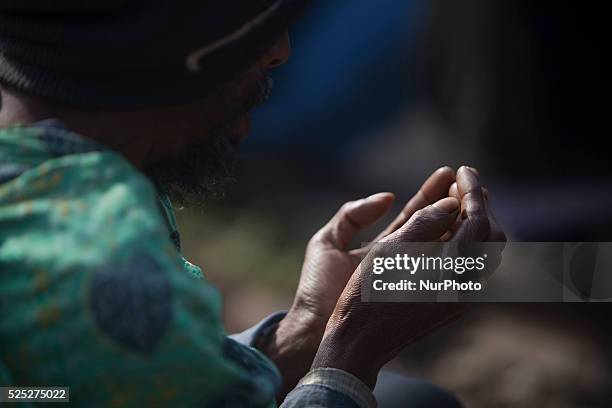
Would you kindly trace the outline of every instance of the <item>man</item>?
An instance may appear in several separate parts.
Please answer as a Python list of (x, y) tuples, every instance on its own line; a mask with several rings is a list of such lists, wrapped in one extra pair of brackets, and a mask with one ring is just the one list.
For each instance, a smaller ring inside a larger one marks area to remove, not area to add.
[[(461, 307), (445, 304), (367, 304), (360, 301), (361, 272), (355, 271), (364, 253), (347, 249), (356, 232), (380, 219), (391, 207), (393, 195), (386, 192), (346, 204), (310, 241), (293, 307), (232, 338), (226, 337), (221, 323), (219, 294), (203, 279), (201, 270), (180, 256), (180, 240), (169, 198), (197, 205), (205, 194), (217, 194), (229, 176), (233, 149), (249, 132), (248, 110), (265, 99), (269, 91), (267, 71), (287, 61), (290, 51), (287, 27), (302, 10), (304, 0), (236, 0), (223, 2), (115, 1), (85, 2), (66, 0), (49, 4), (33, 0), (1, 1), (0, 6), (0, 271), (0, 384), (18, 386), (69, 386), (73, 403), (128, 406), (175, 404), (213, 406), (273, 406), (277, 400), (287, 407), (318, 406), (375, 406), (373, 391), (380, 368), (407, 344), (460, 314)], [(498, 239), (501, 235), (489, 215), (476, 170), (463, 167), (456, 173), (445, 167), (433, 174), (394, 222), (376, 238), (379, 242), (433, 241), (452, 232), (453, 239), (475, 241)], [(413, 402), (457, 407), (455, 399), (428, 383), (406, 380)]]

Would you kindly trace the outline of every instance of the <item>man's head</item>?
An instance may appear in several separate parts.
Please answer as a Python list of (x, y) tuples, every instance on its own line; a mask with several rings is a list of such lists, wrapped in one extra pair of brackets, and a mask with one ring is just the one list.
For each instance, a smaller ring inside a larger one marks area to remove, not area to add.
[[(183, 202), (198, 201), (207, 193), (218, 194), (229, 179), (236, 145), (246, 137), (250, 129), (249, 112), (268, 97), (272, 84), (268, 71), (288, 60), (290, 49), (287, 26), (301, 11), (306, 0), (230, 0), (235, 5), (222, 11), (217, 2), (198, 1), (181, 4), (159, 0), (141, 10), (115, 9), (111, 1), (108, 6), (113, 13), (122, 13), (119, 19), (113, 14), (110, 21), (116, 21), (114, 30), (122, 30), (129, 36), (108, 46), (103, 35), (95, 33), (101, 26), (74, 20), (78, 14), (65, 14), (66, 20), (57, 19), (57, 10), (38, 10), (40, 3), (27, 0), (23, 3), (6, 5), (0, 0), (0, 22), (16, 33), (10, 38), (0, 33), (0, 84), (1, 95), (0, 126), (55, 118), (75, 132), (98, 141), (123, 155), (153, 180), (160, 190)], [(91, 54), (91, 42), (82, 44), (71, 35), (77, 27), (101, 45), (99, 52)], [(38, 20), (43, 25), (60, 25), (46, 38), (43, 29), (36, 25), (25, 33), (20, 25)], [(41, 50), (36, 36), (49, 40), (49, 50)], [(21, 21), (19, 13), (28, 13), (28, 4), (35, 9), (30, 17)], [(68, 47), (65, 58), (54, 52), (60, 45)], [(66, 7), (81, 7), (79, 2), (64, 0)], [(33, 67), (21, 62), (25, 59), (39, 62)], [(98, 65), (87, 60), (98, 57)], [(22, 40), (18, 48), (13, 37)], [(108, 63), (109, 58), (125, 58)], [(95, 10), (97, 19), (101, 11)]]
[(173, 132), (172, 139), (163, 134), (157, 140), (156, 145), (151, 147), (151, 153), (145, 163), (144, 170), (152, 179), (160, 190), (168, 194), (179, 203), (193, 203), (198, 204), (208, 195), (221, 195), (227, 183), (233, 180), (231, 175), (235, 158), (235, 149), (247, 136), (250, 131), (250, 111), (267, 100), (272, 89), (273, 81), (268, 74), (269, 70), (284, 63), (289, 57), (290, 51), (289, 38), (286, 32), (279, 41), (252, 67), (236, 80), (225, 84), (209, 98), (193, 105), (185, 105), (183, 109), (173, 110), (174, 119), (169, 118), (169, 122), (175, 123), (180, 132)]

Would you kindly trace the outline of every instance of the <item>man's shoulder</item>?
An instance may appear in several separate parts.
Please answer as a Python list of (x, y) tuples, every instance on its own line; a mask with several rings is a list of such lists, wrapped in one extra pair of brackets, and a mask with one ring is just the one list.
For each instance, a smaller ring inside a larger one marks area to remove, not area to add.
[(28, 166), (27, 160), (17, 160), (11, 164), (21, 166), (22, 172), (0, 185), (0, 223), (3, 227), (0, 233), (0, 252), (16, 254), (24, 251), (33, 254), (67, 258), (96, 263), (104, 258), (136, 252), (154, 253), (164, 250), (171, 252), (166, 226), (158, 206), (158, 201), (155, 190), (149, 180), (122, 157), (110, 151), (92, 151), (50, 158)]
[(14, 214), (25, 218), (30, 214), (29, 207), (37, 204), (50, 210), (49, 215), (64, 215), (54, 221), (72, 222), (79, 219), (79, 214), (85, 213), (90, 217), (101, 217), (124, 216), (126, 211), (139, 212), (152, 212), (160, 216), (155, 189), (149, 180), (118, 154), (108, 151), (94, 151), (49, 158), (35, 162), (25, 159), (7, 160), (2, 166), (21, 170), (0, 184), (0, 209), (23, 207), (22, 213), (18, 211)]

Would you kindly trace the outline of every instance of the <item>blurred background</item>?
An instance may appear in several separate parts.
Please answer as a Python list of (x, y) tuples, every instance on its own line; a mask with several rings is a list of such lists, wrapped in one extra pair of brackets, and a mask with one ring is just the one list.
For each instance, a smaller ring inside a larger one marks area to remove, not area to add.
[[(222, 201), (210, 201), (205, 209), (178, 211), (186, 257), (202, 267), (207, 278), (224, 294), (224, 316), (228, 333), (243, 330), (273, 311), (290, 307), (308, 238), (346, 201), (381, 191), (392, 191), (398, 196), (396, 213), (432, 171), (443, 165), (469, 164), (480, 170), (484, 184), (490, 189), (497, 217), (513, 241), (612, 241), (612, 184), (610, 160), (610, 116), (609, 15), (595, 3), (512, 0), (376, 0), (317, 1), (292, 33), (293, 55), (289, 63), (274, 72), (275, 89), (268, 103), (253, 115), (253, 133), (245, 145), (236, 184)], [(396, 370), (430, 379), (456, 393), (469, 407), (612, 407), (612, 335), (609, 304), (476, 304), (464, 319), (410, 346), (392, 365)], [(376, 234), (376, 226), (359, 238), (366, 240)]]

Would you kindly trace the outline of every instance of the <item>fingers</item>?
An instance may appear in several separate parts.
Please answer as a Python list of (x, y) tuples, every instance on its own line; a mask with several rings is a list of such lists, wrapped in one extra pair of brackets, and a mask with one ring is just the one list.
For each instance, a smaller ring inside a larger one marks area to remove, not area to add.
[(489, 220), (490, 228), (489, 234), (486, 239), (486, 241), (497, 242), (507, 242), (507, 238), (503, 230), (498, 223), (490, 205), (490, 195), (487, 189), (483, 187), (483, 193), (485, 200), (485, 204)]
[(450, 167), (446, 166), (438, 169), (425, 181), (415, 196), (410, 199), (396, 219), (373, 241), (377, 241), (403, 226), (412, 216), (417, 211), (440, 200), (446, 196), (450, 186), (455, 180), (455, 171)]
[(458, 241), (483, 241), (488, 237), (490, 230), (490, 225), (482, 187), (478, 178), (477, 172), (466, 166), (462, 166), (457, 172), (457, 193), (449, 191), (450, 194), (459, 195), (461, 204), (461, 224), (454, 235), (453, 240)]
[(390, 209), (396, 196), (391, 193), (378, 193), (363, 199), (358, 200), (345, 203), (328, 223), (316, 234), (314, 239), (320, 239), (330, 244), (335, 248), (343, 250), (346, 249), (353, 238), (359, 231), (371, 225), (385, 215)]
[(416, 211), (408, 221), (399, 229), (382, 241), (389, 242), (426, 242), (438, 240), (453, 224), (457, 216), (459, 209), (459, 202), (455, 198), (447, 197)]
[(458, 190), (457, 184), (458, 183), (454, 182), (449, 189), (448, 196), (456, 198), (459, 201), (461, 201), (461, 197)]
[[(500, 226), (496, 219), (495, 215), (491, 209), (490, 199), (490, 195), (489, 190), (482, 186), (482, 192), (483, 196), (490, 227), (489, 233), (485, 239), (486, 241), (495, 242), (506, 242), (507, 238), (503, 230)], [(461, 197), (458, 190), (457, 183), (453, 183), (449, 190), (449, 196), (461, 200)]]
[[(468, 213), (466, 207), (462, 214), (462, 218), (466, 215), (468, 216), (454, 225), (452, 233), (451, 241), (467, 241), (506, 242), (506, 237), (496, 220), (490, 206), (490, 195), (488, 190), (483, 187), (479, 187), (481, 192), (482, 202), (478, 202), (471, 207), (473, 212), (475, 207), (478, 211), (474, 216), (474, 212)], [(483, 244), (481, 251), (485, 251), (488, 255), (488, 260), (486, 269), (478, 273), (478, 279), (482, 282), (486, 281), (502, 261), (502, 254), (505, 244), (501, 245), (489, 245)], [(468, 204), (472, 204), (479, 199), (477, 194), (468, 195), (468, 197), (462, 197), (462, 191), (464, 194), (472, 188), (478, 188), (474, 182), (474, 178), (463, 179), (463, 170), (458, 171), (458, 182), (453, 184), (449, 190), (449, 195), (455, 197), (464, 198)], [(475, 226), (473, 222), (480, 222), (482, 215), (482, 204), (484, 208), (488, 222), (488, 228), (484, 232), (479, 229), (485, 227), (487, 223), (483, 223), (479, 226)], [(477, 181), (479, 176), (472, 168), (468, 168), (473, 174)], [(472, 246), (462, 249), (474, 251), (477, 247)]]

